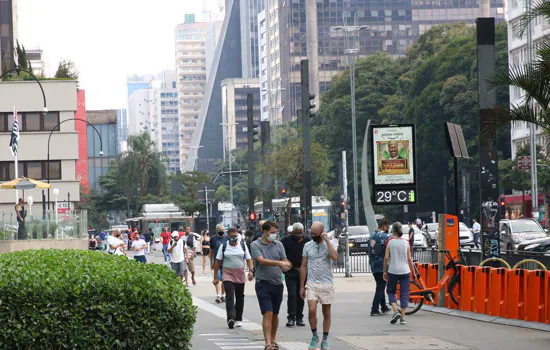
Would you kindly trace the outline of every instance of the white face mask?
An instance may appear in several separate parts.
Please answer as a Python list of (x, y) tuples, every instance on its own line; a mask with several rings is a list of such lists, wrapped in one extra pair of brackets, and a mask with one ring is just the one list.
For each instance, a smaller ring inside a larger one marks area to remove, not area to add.
[(268, 237), (268, 240), (271, 242), (275, 241), (277, 237), (277, 234), (275, 233), (270, 233)]

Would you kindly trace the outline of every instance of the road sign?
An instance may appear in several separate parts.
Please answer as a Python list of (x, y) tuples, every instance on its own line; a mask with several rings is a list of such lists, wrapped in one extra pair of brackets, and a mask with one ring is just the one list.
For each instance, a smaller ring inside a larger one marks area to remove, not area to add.
[(529, 156), (518, 156), (517, 159), (517, 165), (519, 170), (529, 170), (531, 167), (531, 157)]

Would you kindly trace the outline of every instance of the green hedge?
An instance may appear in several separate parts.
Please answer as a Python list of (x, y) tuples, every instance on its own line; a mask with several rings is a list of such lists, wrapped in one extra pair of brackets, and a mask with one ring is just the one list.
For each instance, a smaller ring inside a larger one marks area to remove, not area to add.
[(164, 265), (140, 264), (125, 257), (111, 255), (99, 252), (72, 250), (37, 250), (0, 254), (0, 348), (5, 349), (189, 349), (196, 316), (196, 308), (192, 304), (191, 294), (178, 280), (174, 273)]

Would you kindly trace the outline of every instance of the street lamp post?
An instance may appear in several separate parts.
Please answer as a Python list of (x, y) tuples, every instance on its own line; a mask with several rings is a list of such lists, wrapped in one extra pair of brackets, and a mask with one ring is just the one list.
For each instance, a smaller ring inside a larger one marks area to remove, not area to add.
[(230, 201), (232, 205), (231, 223), (233, 224), (233, 209), (234, 203), (233, 192), (232, 171), (232, 161), (231, 142), (232, 138), (233, 130), (231, 131), (231, 135), (229, 130), (231, 125), (232, 129), (231, 127), (232, 130), (234, 126), (240, 124), (235, 122), (231, 123), (227, 122), (228, 123), (221, 123), (220, 125), (226, 126), (227, 130), (227, 151), (228, 155), (229, 171), (229, 178), (230, 184), (229, 182), (230, 192)]
[[(92, 127), (96, 132), (99, 138), (100, 142), (100, 151), (99, 155), (103, 157), (102, 140), (101, 135), (95, 126), (83, 119), (77, 118), (70, 118), (60, 122), (51, 130), (48, 138), (47, 149), (47, 170), (46, 175), (48, 185), (50, 182), (50, 145), (51, 137), (54, 131), (62, 124), (69, 121), (81, 121), (86, 123)], [(50, 190), (48, 187), (48, 209), (50, 209)]]
[(53, 193), (55, 200), (55, 214), (56, 232), (56, 239), (58, 239), (58, 226), (57, 228), (58, 222), (58, 216), (57, 201), (59, 193), (59, 189), (55, 188), (53, 189)]
[(356, 57), (359, 50), (357, 41), (359, 31), (369, 29), (369, 25), (357, 26), (357, 15), (355, 15), (353, 25), (349, 25), (348, 21), (344, 15), (343, 18), (344, 26), (338, 26), (333, 29), (335, 31), (343, 31), (346, 39), (346, 47), (344, 53), (348, 55), (349, 72), (350, 78), (351, 101), (352, 135), (353, 172), (354, 202), (354, 224), (359, 226), (358, 182), (357, 159), (357, 134), (356, 127), (355, 94), (355, 69)]

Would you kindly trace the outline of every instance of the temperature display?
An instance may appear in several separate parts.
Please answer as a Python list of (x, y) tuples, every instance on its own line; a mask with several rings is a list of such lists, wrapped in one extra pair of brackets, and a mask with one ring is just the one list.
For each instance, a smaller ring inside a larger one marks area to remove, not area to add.
[(416, 204), (416, 194), (414, 189), (396, 189), (394, 190), (376, 190), (375, 193), (374, 204)]

